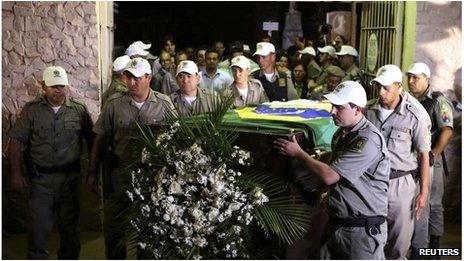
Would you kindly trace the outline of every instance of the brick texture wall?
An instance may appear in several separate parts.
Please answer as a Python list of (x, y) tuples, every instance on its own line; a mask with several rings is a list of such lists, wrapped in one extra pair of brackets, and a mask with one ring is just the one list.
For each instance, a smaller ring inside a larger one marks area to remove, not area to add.
[[(461, 13), (462, 9), (461, 2), (459, 1), (452, 2), (448, 1), (417, 1), (416, 48), (415, 60), (425, 62), (430, 66), (432, 73), (430, 82), (433, 89), (443, 92), (449, 99), (461, 101), (462, 76), (461, 75), (462, 68), (461, 51), (462, 17)], [(461, 182), (462, 168), (461, 141), (462, 137), (461, 132), (461, 113), (455, 111), (455, 131), (453, 137), (446, 150), (446, 155), (448, 159), (448, 164), (451, 174), (446, 180), (445, 199), (444, 198), (445, 210), (445, 219), (449, 221), (461, 222), (461, 200)]]
[(17, 117), (25, 103), (34, 99), (42, 92), (40, 85), (43, 70), (48, 66), (55, 65), (61, 66), (67, 71), (70, 84), (70, 95), (85, 102), (95, 121), (99, 111), (99, 91), (98, 50), (97, 23), (95, 2), (8, 2), (2, 1), (2, 97), (2, 126), (3, 150), (6, 144), (5, 134)]

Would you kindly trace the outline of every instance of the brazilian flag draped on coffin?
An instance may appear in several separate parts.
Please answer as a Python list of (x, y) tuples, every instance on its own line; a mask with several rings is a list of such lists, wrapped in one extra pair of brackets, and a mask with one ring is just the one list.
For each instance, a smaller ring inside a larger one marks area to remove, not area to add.
[[(140, 127), (138, 142), (134, 142), (139, 151), (140, 158), (127, 167), (127, 188), (121, 194), (120, 204), (124, 204), (127, 218), (121, 225), (133, 246), (137, 247), (139, 258), (160, 259), (263, 259), (285, 258), (285, 248), (304, 236), (310, 228), (310, 211), (302, 196), (291, 194), (288, 186), (282, 178), (270, 172), (270, 163), (277, 163), (278, 158), (260, 157), (256, 158), (248, 151), (237, 146), (238, 136), (249, 136), (254, 131), (257, 137), (263, 133), (275, 133), (265, 138), (288, 134), (290, 129), (299, 135), (303, 132), (315, 149), (329, 150), (331, 138), (336, 129), (329, 114), (330, 104), (304, 101), (265, 104), (261, 106), (228, 111), (233, 100), (220, 101), (211, 113), (189, 117), (174, 118), (171, 124), (155, 133), (148, 127)], [(252, 140), (255, 149), (272, 150), (272, 141), (259, 148), (260, 140)], [(265, 162), (267, 169), (249, 168), (252, 160)], [(289, 161), (287, 157), (280, 156), (282, 160)]]
[(262, 132), (283, 133), (289, 133), (290, 129), (296, 132), (301, 131), (309, 142), (309, 146), (311, 150), (316, 150), (331, 151), (331, 142), (333, 135), (338, 128), (334, 123), (330, 114), (331, 104), (327, 102), (323, 102), (307, 100), (294, 100), (286, 102), (275, 102), (266, 103), (252, 107), (247, 107), (228, 112), (223, 119), (223, 126), (232, 127), (243, 130)]

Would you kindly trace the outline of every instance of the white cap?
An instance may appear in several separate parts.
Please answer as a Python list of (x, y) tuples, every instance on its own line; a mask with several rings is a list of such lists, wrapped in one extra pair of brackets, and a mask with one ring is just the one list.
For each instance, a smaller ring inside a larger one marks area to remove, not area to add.
[(112, 70), (116, 72), (125, 69), (127, 65), (130, 61), (131, 60), (129, 56), (127, 55), (123, 55), (118, 57), (114, 60)]
[(253, 55), (253, 56), (257, 55), (266, 56), (270, 54), (271, 53), (275, 53), (275, 48), (273, 44), (272, 43), (264, 42), (258, 42), (256, 46), (256, 51)]
[(364, 108), (367, 104), (367, 100), (366, 93), (363, 87), (358, 82), (352, 81), (344, 81), (337, 86), (334, 91), (323, 96), (328, 99), (332, 104), (339, 105), (344, 105), (350, 103), (352, 103), (360, 107)]
[(338, 56), (349, 55), (353, 56), (358, 57), (358, 53), (355, 48), (351, 47), (353, 46), (346, 45), (342, 45), (340, 52), (337, 52), (336, 55)]
[(236, 66), (241, 68), (244, 69), (250, 68), (250, 62), (248, 58), (244, 56), (236, 56), (231, 60), (231, 64), (230, 67)]
[(184, 60), (186, 61), (181, 61), (177, 67), (176, 77), (177, 77), (179, 73), (183, 72), (187, 73), (191, 75), (196, 74), (198, 74), (198, 68), (194, 61), (188, 60)]
[(402, 72), (398, 66), (390, 64), (381, 67), (377, 72), (376, 77), (372, 80), (371, 81), (371, 85), (373, 82), (377, 82), (383, 86), (389, 86), (395, 82), (397, 82), (401, 83), (403, 78)]
[(318, 47), (318, 51), (321, 53), (328, 53), (330, 56), (335, 58), (336, 57), (335, 52), (336, 54), (336, 49), (332, 46), (330, 45), (328, 45), (322, 48)]
[(297, 51), (302, 54), (309, 54), (315, 56), (316, 56), (316, 53), (314, 48), (312, 47), (307, 47), (302, 50)]
[(50, 66), (45, 69), (43, 73), (43, 79), (45, 83), (45, 85), (51, 87), (51, 86), (62, 85), (66, 86), (69, 85), (67, 76), (66, 72), (62, 67), (58, 66)]
[(139, 46), (137, 45), (132, 44), (126, 49), (125, 54), (131, 57), (135, 55), (139, 55), (144, 56), (148, 55), (149, 53), (150, 52), (146, 51)]
[(150, 44), (146, 44), (141, 41), (137, 41), (133, 43), (130, 45), (135, 45), (140, 47), (141, 49), (146, 50), (150, 49), (152, 45)]
[(430, 78), (431, 74), (430, 68), (429, 68), (427, 64), (423, 63), (415, 63), (411, 65), (407, 71), (407, 73), (408, 73), (416, 75), (422, 74), (426, 75), (427, 78)]
[(136, 77), (140, 77), (144, 75), (145, 74), (150, 74), (152, 73), (150, 64), (147, 60), (140, 57), (138, 57), (130, 60), (126, 67), (124, 71), (128, 71)]

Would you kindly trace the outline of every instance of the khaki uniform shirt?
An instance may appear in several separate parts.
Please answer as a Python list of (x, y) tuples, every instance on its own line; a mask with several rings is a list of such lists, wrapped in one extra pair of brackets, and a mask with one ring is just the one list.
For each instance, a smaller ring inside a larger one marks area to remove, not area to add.
[(27, 144), (28, 148), (29, 154), (35, 164), (46, 167), (59, 166), (74, 162), (80, 158), (81, 152), (82, 138), (90, 141), (92, 134), (92, 128), (93, 124), (85, 104), (72, 98), (67, 98), (56, 114), (53, 110), (50, 104), (46, 101), (45, 97), (41, 97), (26, 104), (20, 116), (13, 127), (8, 133), (10, 137)]
[(110, 85), (107, 90), (106, 90), (102, 96), (102, 105), (104, 105), (110, 96), (111, 96), (116, 93), (127, 93), (128, 91), (128, 89), (125, 84), (119, 77), (114, 75), (112, 78), (112, 83), (111, 81)]
[(327, 68), (333, 64), (329, 63), (328, 64), (322, 67), (321, 70), (321, 71), (317, 79), (316, 84), (321, 85), (326, 83), (326, 78), (328, 74)]
[(396, 170), (405, 171), (409, 171), (417, 169), (418, 165), (417, 157), (414, 152), (426, 152), (430, 150), (430, 131), (424, 118), (420, 110), (412, 103), (400, 96), (401, 100), (390, 116), (384, 121), (381, 120), (380, 104), (378, 99), (369, 101), (365, 111), (366, 118), (374, 124), (380, 131), (386, 140), (388, 149), (390, 153), (391, 167)]
[(356, 81), (362, 84), (362, 71), (354, 64), (346, 71), (346, 76), (342, 79), (342, 83), (344, 81), (352, 80), (350, 81)]
[(181, 116), (188, 116), (200, 114), (210, 112), (214, 109), (214, 101), (217, 94), (213, 90), (198, 88), (197, 94), (197, 98), (190, 105), (185, 99), (179, 90), (171, 94), (170, 97), (175, 107), (178, 109)]
[(227, 97), (232, 94), (235, 98), (233, 105), (234, 108), (241, 108), (245, 107), (250, 104), (259, 104), (264, 102), (268, 102), (269, 100), (261, 84), (258, 80), (253, 79), (249, 79), (248, 84), (248, 90), (246, 100), (244, 100), (234, 83), (227, 88), (225, 90), (223, 95)]
[(174, 75), (168, 72), (167, 72), (162, 80), (161, 87), (161, 88), (159, 92), (168, 96), (177, 91), (180, 89), (177, 83), (176, 79)]
[(151, 90), (148, 98), (140, 109), (137, 108), (129, 94), (125, 94), (113, 95), (108, 101), (101, 113), (93, 129), (94, 132), (103, 136), (109, 136), (115, 155), (122, 159), (126, 148), (129, 143), (131, 133), (136, 126), (136, 122), (142, 125), (153, 125), (164, 124), (168, 116), (176, 114), (174, 107), (169, 97), (160, 93)]
[(307, 75), (308, 79), (311, 79), (316, 80), (320, 74), (321, 73), (321, 69), (320, 67), (315, 60), (312, 60), (307, 66)]
[(389, 178), (390, 174), (390, 166), (389, 155), (384, 138), (377, 128), (364, 117), (351, 131), (345, 134), (341, 128), (335, 133), (332, 142), (332, 157), (330, 161), (330, 167), (342, 177), (331, 189), (329, 195), (329, 212), (331, 217), (344, 218), (366, 216), (377, 216), (375, 215), (387, 216)]

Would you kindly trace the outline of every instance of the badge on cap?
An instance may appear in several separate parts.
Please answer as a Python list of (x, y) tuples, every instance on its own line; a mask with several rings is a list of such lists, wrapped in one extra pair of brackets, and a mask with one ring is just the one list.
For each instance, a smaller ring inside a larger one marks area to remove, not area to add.
[(53, 71), (54, 77), (61, 77), (60, 72), (59, 70), (55, 70)]
[(279, 78), (278, 81), (278, 86), (281, 87), (286, 87), (286, 79), (284, 78)]
[(132, 62), (131, 66), (133, 67), (137, 67), (136, 66), (138, 63), (138, 61), (134, 59)]

